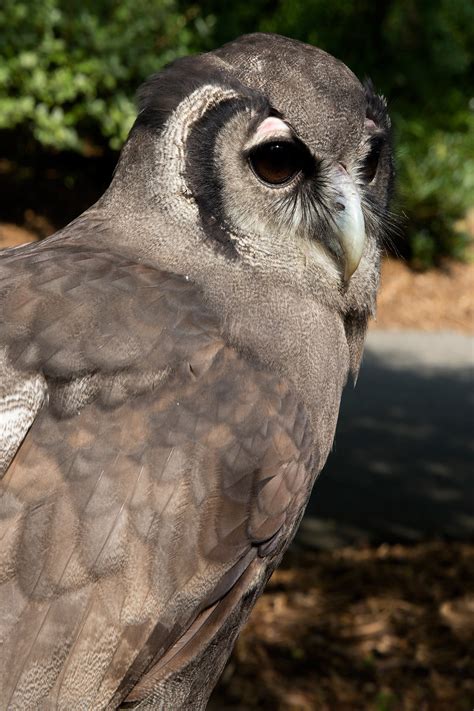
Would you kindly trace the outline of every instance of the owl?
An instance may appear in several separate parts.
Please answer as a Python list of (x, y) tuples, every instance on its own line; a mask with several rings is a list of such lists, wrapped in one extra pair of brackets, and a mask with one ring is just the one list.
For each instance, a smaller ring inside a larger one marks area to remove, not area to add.
[(359, 368), (367, 322), (375, 307), (381, 245), (386, 226), (392, 178), (390, 127), (385, 101), (340, 62), (320, 49), (275, 35), (255, 34), (242, 37), (215, 51), (177, 60), (145, 83), (138, 95), (139, 111), (108, 189), (98, 202), (62, 230), (43, 242), (3, 251), (0, 258), (0, 609), (0, 708), (13, 710), (204, 709), (241, 627), (295, 533), (316, 478), (331, 449), (343, 385)]

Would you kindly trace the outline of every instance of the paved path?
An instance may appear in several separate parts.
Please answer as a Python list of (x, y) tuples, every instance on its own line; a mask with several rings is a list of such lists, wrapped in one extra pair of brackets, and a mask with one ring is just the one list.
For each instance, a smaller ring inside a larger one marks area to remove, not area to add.
[(389, 332), (375, 331), (369, 334), (363, 365), (355, 391), (349, 384), (344, 394), (334, 450), (317, 482), (300, 531), (299, 540), (322, 547), (367, 541), (415, 541), (428, 537), (445, 537), (474, 540), (474, 337), (451, 333)]

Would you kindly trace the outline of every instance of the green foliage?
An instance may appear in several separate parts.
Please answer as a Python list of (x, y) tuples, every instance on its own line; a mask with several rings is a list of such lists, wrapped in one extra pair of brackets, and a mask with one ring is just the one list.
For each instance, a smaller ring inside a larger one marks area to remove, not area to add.
[(107, 141), (110, 148), (118, 150), (125, 139), (135, 115), (134, 92), (144, 78), (178, 56), (197, 50), (211, 26), (200, 17), (198, 9), (191, 5), (184, 11), (178, 10), (176, 0), (28, 0), (3, 0), (0, 10), (0, 44), (2, 55), (0, 71), (0, 130), (26, 125), (40, 144), (58, 149), (71, 149), (86, 153), (91, 145)]
[(394, 694), (389, 690), (383, 690), (378, 693), (375, 700), (375, 707), (376, 711), (394, 711), (397, 704), (397, 700)]
[(461, 259), (466, 255), (470, 237), (459, 227), (459, 222), (473, 202), (474, 190), (474, 119), (469, 116), (470, 131), (455, 131), (433, 130), (426, 123), (415, 120), (408, 121), (398, 118), (398, 131), (400, 138), (398, 152), (399, 202), (407, 216), (406, 230), (408, 234), (411, 260), (414, 266), (422, 269), (432, 266), (445, 256)]
[(40, 144), (60, 150), (70, 149), (87, 154), (98, 149), (120, 149), (135, 115), (133, 96), (138, 85), (149, 75), (177, 56), (213, 48), (243, 33), (259, 30), (277, 32), (318, 45), (346, 62), (361, 78), (368, 75), (388, 98), (395, 130), (399, 184), (399, 210), (406, 214), (407, 251), (416, 265), (427, 266), (444, 256), (463, 257), (467, 238), (454, 228), (473, 201), (473, 137), (472, 88), (474, 33), (474, 4), (469, 0), (389, 0), (385, 2), (337, 0), (238, 0), (226, 3), (218, 0), (58, 0), (4, 0), (0, 6), (0, 129), (20, 128), (36, 138)]

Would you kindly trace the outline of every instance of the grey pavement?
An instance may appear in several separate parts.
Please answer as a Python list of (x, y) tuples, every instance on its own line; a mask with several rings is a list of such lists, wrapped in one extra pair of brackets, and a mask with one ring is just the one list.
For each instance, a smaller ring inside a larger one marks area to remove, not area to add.
[(374, 331), (369, 334), (363, 362), (356, 389), (349, 383), (344, 393), (333, 452), (315, 485), (297, 540), (303, 543), (324, 548), (368, 542), (413, 542), (432, 537), (474, 541), (474, 337), (454, 333), (427, 333), (404, 331)]

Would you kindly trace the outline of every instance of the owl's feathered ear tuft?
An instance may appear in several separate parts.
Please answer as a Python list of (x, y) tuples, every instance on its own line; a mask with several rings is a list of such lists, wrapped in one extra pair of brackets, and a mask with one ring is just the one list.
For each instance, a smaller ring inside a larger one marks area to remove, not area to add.
[(391, 127), (391, 122), (388, 114), (386, 98), (383, 95), (377, 94), (372, 81), (370, 78), (366, 78), (363, 83), (365, 95), (367, 103), (366, 113), (366, 117), (374, 122), (378, 128), (389, 131)]

